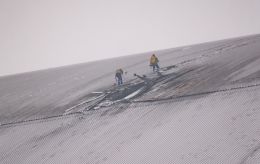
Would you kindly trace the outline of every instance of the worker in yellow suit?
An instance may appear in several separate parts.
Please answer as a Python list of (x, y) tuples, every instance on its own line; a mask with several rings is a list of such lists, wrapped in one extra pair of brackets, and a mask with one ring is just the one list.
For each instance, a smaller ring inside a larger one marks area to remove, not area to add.
[(159, 69), (159, 65), (158, 64), (159, 60), (158, 59), (155, 55), (156, 54), (153, 54), (150, 59), (150, 66), (154, 67), (153, 68), (153, 72), (160, 70)]

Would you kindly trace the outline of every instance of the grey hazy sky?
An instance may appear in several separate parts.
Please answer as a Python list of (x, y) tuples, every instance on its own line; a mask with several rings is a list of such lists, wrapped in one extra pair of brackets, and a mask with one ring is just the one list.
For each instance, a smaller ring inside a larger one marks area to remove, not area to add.
[(11, 74), (71, 64), (84, 62), (106, 58), (134, 54), (154, 50), (177, 47), (178, 46), (210, 41), (239, 36), (260, 33), (260, 0), (0, 0), (0, 75)]

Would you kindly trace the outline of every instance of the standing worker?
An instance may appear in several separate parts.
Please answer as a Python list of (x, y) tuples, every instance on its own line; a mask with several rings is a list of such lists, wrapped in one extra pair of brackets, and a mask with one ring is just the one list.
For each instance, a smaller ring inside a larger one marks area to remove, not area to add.
[(160, 70), (159, 69), (159, 65), (158, 64), (159, 60), (158, 59), (155, 55), (156, 54), (153, 54), (150, 59), (150, 66), (154, 67), (153, 68), (153, 72)]
[(122, 85), (123, 83), (122, 74), (123, 76), (123, 71), (120, 67), (120, 69), (117, 69), (116, 72), (115, 77), (117, 85)]

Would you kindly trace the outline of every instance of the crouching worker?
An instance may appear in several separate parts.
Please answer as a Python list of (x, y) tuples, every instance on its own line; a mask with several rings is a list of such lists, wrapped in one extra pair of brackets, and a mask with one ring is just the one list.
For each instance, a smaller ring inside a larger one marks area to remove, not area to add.
[(123, 84), (123, 80), (122, 75), (123, 75), (123, 71), (121, 68), (117, 70), (116, 71), (115, 77), (116, 81), (117, 86), (118, 85), (122, 85)]
[(153, 73), (154, 72), (159, 70), (159, 65), (158, 64), (159, 60), (158, 59), (155, 55), (156, 54), (153, 54), (150, 59), (150, 67), (151, 65), (153, 69)]

